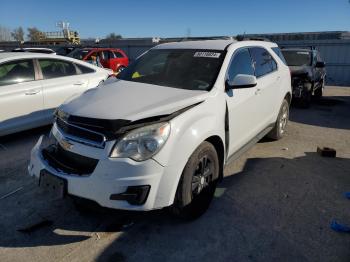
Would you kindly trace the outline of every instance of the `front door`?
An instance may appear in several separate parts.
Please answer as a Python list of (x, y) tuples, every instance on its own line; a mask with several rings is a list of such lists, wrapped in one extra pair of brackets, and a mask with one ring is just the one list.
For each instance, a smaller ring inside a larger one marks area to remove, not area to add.
[[(257, 93), (256, 95), (257, 87), (250, 87), (252, 88), (231, 89), (226, 92), (226, 98), (229, 122), (229, 147), (228, 156), (231, 156), (235, 152), (241, 148), (253, 138), (257, 131), (256, 128), (257, 124), (260, 120), (260, 113), (256, 105)], [(243, 48), (236, 51), (233, 55), (227, 74), (228, 79), (232, 80), (239, 74), (254, 75), (254, 70), (250, 54), (248, 48)]]

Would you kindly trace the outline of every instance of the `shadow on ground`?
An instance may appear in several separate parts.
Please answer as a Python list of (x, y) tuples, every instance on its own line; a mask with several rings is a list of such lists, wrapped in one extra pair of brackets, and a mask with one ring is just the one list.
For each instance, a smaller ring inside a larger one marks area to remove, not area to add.
[[(248, 159), (242, 172), (226, 177), (217, 189), (215, 198), (207, 213), (196, 221), (186, 222), (171, 217), (164, 210), (145, 213), (136, 213), (113, 211), (102, 209), (99, 213), (83, 215), (76, 211), (70, 200), (48, 200), (44, 194), (36, 188), (22, 194), (17, 203), (8, 198), (2, 201), (0, 209), (2, 215), (0, 219), (0, 247), (26, 247), (63, 245), (82, 241), (93, 238), (94, 232), (100, 232), (103, 237), (99, 241), (112, 232), (123, 232), (100, 253), (96, 261), (282, 261), (350, 261), (350, 235), (333, 232), (329, 227), (330, 220), (334, 218), (350, 223), (350, 201), (343, 197), (343, 193), (350, 190), (350, 160), (339, 158), (324, 158), (314, 153), (306, 153), (305, 156), (292, 159), (280, 158), (258, 158)], [(53, 225), (41, 228), (32, 233), (24, 234), (16, 231), (20, 226), (43, 218), (53, 221)], [(84, 251), (78, 254), (84, 261)]]
[(350, 109), (350, 96), (333, 96), (331, 97), (323, 97), (320, 99), (313, 99), (310, 108), (305, 109), (299, 108), (295, 103), (291, 103), (293, 107), (290, 113), (290, 119), (291, 121), (309, 125), (332, 128), (343, 129), (350, 129), (350, 123), (349, 119)]

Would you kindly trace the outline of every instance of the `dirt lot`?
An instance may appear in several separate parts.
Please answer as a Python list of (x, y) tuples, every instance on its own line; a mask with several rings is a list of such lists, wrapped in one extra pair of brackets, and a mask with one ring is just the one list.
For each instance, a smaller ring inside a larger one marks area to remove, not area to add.
[[(287, 137), (278, 142), (262, 141), (235, 163), (226, 168), (226, 177), (217, 190), (215, 199), (207, 213), (196, 221), (185, 223), (171, 217), (164, 211), (157, 211), (146, 213), (132, 213), (113, 211), (103, 209), (95, 213), (83, 213), (76, 211), (71, 199), (57, 200), (51, 199), (37, 187), (37, 182), (28, 176), (26, 170), (30, 150), (41, 133), (48, 132), (49, 128), (42, 128), (6, 137), (0, 138), (0, 260), (5, 261), (271, 261), (350, 261), (350, 234), (334, 232), (328, 227), (334, 217), (340, 222), (350, 224), (350, 201), (343, 196), (344, 192), (350, 191), (350, 88), (328, 87), (325, 98), (318, 102), (314, 102), (309, 110), (292, 108)], [(317, 145), (332, 147), (337, 150), (337, 158), (323, 158), (315, 153)], [(43, 221), (42, 225), (27, 232), (17, 231)], [(17, 192), (5, 198), (1, 196), (18, 189)]]

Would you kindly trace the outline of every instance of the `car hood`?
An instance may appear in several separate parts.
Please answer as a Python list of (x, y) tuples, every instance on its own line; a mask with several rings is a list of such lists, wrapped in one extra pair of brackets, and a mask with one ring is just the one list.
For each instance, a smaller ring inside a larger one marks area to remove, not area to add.
[(68, 114), (77, 116), (102, 119), (124, 119), (132, 121), (150, 117), (170, 114), (176, 111), (204, 100), (208, 95), (208, 91), (197, 91), (174, 88), (134, 82), (121, 80), (117, 80), (116, 82), (110, 83), (97, 88), (91, 89), (79, 96), (71, 99), (63, 104), (60, 109)]

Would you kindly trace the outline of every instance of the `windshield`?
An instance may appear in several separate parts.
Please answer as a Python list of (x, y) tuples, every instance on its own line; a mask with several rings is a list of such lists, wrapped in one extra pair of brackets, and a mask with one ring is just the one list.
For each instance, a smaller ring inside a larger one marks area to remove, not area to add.
[(312, 59), (311, 52), (307, 51), (282, 51), (283, 54), (287, 62), (288, 66), (310, 66), (312, 63)]
[(67, 55), (69, 57), (75, 58), (76, 59), (83, 60), (83, 58), (92, 50), (88, 49), (76, 49), (74, 50)]
[(193, 90), (204, 90), (209, 91), (214, 84), (222, 64), (224, 56), (223, 51), (211, 50), (195, 50), (173, 49), (169, 50), (159, 49), (151, 50), (135, 61), (118, 75), (118, 78), (123, 80), (137, 82), (152, 84), (177, 88)]

